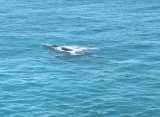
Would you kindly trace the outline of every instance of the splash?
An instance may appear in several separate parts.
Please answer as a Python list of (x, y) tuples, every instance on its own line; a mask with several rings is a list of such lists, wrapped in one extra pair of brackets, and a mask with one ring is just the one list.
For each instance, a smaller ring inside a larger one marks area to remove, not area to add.
[(90, 50), (98, 50), (98, 48), (93, 48), (87, 47), (75, 46), (64, 46), (62, 47), (66, 47), (73, 50), (77, 51)]
[(89, 50), (98, 50), (98, 48), (97, 48), (83, 47), (75, 45), (76, 46), (62, 46), (68, 48), (74, 51), (70, 51), (68, 52), (72, 55), (82, 55), (86, 53), (88, 49)]

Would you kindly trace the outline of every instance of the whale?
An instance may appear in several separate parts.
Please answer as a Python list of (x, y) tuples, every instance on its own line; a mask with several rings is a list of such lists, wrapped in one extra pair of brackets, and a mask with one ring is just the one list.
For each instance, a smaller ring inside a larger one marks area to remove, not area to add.
[(54, 45), (45, 44), (41, 46), (48, 49), (52, 49), (62, 51), (75, 51), (71, 49), (66, 47), (62, 47), (55, 45)]
[(40, 46), (42, 47), (49, 50), (54, 50), (60, 52), (70, 53), (72, 55), (77, 55), (81, 53), (81, 54), (84, 53), (80, 50), (72, 49), (68, 47), (60, 46), (49, 44), (44, 44)]
[[(41, 47), (48, 50), (52, 52), (52, 51), (56, 54), (54, 55), (59, 57), (60, 56), (65, 56), (65, 57), (69, 55), (75, 55), (82, 56), (97, 57), (95, 58), (99, 57), (97, 58), (103, 58), (103, 56), (99, 56), (93, 55), (90, 53), (86, 51), (82, 51), (85, 50), (87, 49), (86, 48), (75, 46), (60, 46), (49, 44), (42, 44)], [(98, 48), (87, 48), (88, 49), (90, 49), (93, 50)]]

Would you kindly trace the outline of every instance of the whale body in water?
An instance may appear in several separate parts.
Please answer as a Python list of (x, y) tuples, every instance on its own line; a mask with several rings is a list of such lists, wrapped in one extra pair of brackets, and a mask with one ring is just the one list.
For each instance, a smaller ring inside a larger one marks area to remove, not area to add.
[(78, 55), (84, 53), (80, 50), (76, 49), (72, 49), (68, 47), (59, 46), (55, 45), (48, 44), (44, 44), (42, 45), (41, 46), (41, 47), (51, 50), (56, 50), (56, 51), (70, 53), (72, 55)]
[(97, 57), (95, 58), (99, 57), (103, 57), (101, 56), (99, 56), (93, 55), (87, 51), (85, 50), (98, 50), (98, 48), (90, 48), (86, 47), (72, 46), (60, 46), (49, 44), (44, 44), (40, 46), (48, 50), (50, 50), (54, 52), (56, 52), (56, 56), (55, 54), (56, 57), (58, 53), (58, 57), (60, 52), (60, 57), (62, 52), (63, 53), (65, 53), (61, 55), (63, 56), (66, 52), (66, 54), (73, 55), (81, 55), (79, 56), (83, 55), (93, 57)]

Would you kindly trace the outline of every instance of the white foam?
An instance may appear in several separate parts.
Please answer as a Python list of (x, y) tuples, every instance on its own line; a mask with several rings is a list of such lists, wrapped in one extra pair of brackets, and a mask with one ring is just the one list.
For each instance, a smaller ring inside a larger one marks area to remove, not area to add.
[(92, 48), (86, 47), (74, 46), (64, 46), (62, 47), (66, 47), (73, 50), (77, 52), (80, 52), (84, 50), (98, 50), (98, 48)]
[(64, 51), (60, 48), (62, 47), (54, 47), (55, 50), (60, 51)]
[(74, 51), (67, 51), (72, 55), (79, 55)]

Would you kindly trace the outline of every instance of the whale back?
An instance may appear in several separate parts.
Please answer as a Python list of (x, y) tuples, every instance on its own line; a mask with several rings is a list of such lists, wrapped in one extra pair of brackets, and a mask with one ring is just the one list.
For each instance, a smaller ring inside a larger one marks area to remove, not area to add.
[(64, 47), (60, 48), (65, 51), (72, 51), (74, 50)]
[(59, 47), (56, 45), (52, 45), (52, 47)]

